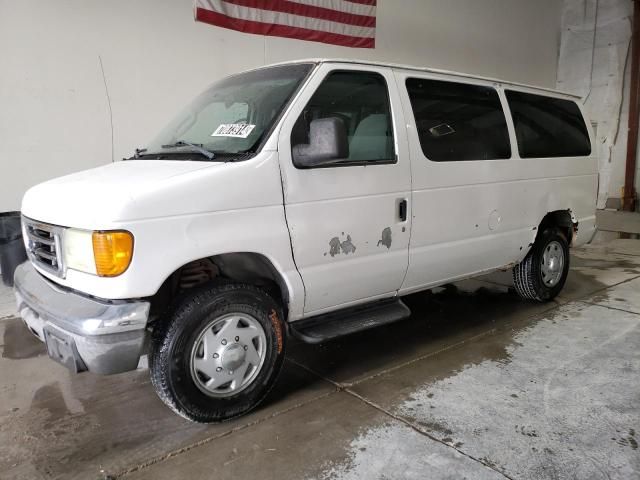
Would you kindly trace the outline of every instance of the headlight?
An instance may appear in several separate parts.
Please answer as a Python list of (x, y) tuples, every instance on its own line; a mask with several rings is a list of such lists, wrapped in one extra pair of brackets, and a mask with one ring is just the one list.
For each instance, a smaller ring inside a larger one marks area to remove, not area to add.
[(66, 229), (64, 235), (63, 243), (64, 253), (64, 260), (66, 268), (72, 269), (96, 275), (108, 277), (118, 276), (126, 271), (131, 261), (133, 253), (133, 237), (131, 233), (126, 231), (90, 231), (75, 229)]
[(62, 241), (64, 253), (64, 264), (67, 268), (93, 274), (97, 274), (92, 241), (92, 236), (93, 232), (84, 230), (70, 229), (65, 229)]

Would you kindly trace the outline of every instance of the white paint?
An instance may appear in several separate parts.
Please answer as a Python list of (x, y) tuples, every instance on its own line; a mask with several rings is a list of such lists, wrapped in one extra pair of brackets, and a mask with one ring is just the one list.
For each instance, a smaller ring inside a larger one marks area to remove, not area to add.
[(297, 312), (302, 310), (304, 291), (291, 256), (290, 242), (282, 205), (282, 191), (277, 153), (266, 150), (251, 160), (234, 163), (142, 160), (122, 162), (56, 179), (30, 189), (25, 196), (22, 209), (24, 215), (45, 222), (90, 230), (125, 229), (134, 235), (134, 252), (130, 268), (119, 277), (105, 278), (69, 269), (64, 280), (42, 270), (43, 274), (59, 283), (102, 298), (132, 298), (153, 295), (172, 272), (188, 262), (219, 253), (228, 253), (231, 243), (235, 252), (254, 252), (264, 255), (280, 273), (287, 283), (290, 293), (290, 307)]
[[(533, 230), (547, 212), (571, 209), (583, 230), (577, 238), (577, 243), (588, 241), (595, 227), (594, 222), (597, 155), (594, 151), (589, 158), (566, 158), (520, 159), (511, 118), (507, 114), (507, 121), (511, 142), (511, 159), (462, 162), (431, 162), (424, 156), (418, 137), (410, 101), (405, 89), (401, 89), (408, 130), (411, 159), (413, 217), (408, 274), (400, 293), (407, 293), (488, 271), (501, 266), (520, 262), (528, 252), (537, 232)], [(405, 85), (407, 78), (421, 78), (446, 79), (446, 76), (430, 74), (417, 75), (413, 72), (397, 73), (397, 85)], [(500, 85), (498, 89), (504, 109), (509, 110)], [(489, 81), (476, 81), (480, 85), (493, 86)], [(531, 89), (508, 87), (513, 90), (532, 91)]]
[[(395, 129), (394, 135), (398, 160), (395, 164), (356, 166), (305, 170), (294, 167), (291, 155), (291, 130), (308, 102), (328, 73), (335, 69), (374, 72), (381, 74), (391, 88), (395, 83), (392, 69), (367, 65), (337, 64), (326, 63), (322, 65), (312, 78), (283, 123), (278, 145), (281, 161), (287, 217), (296, 264), (303, 278), (306, 290), (305, 311), (314, 313), (340, 305), (344, 306), (370, 297), (393, 294), (401, 287), (407, 268), (407, 251), (409, 243), (410, 223), (398, 218), (398, 200), (410, 198), (411, 188), (410, 162), (401, 104), (397, 89), (390, 88), (390, 102)], [(331, 243), (338, 241), (343, 242), (350, 237), (356, 252), (331, 254)], [(383, 231), (388, 226), (392, 231), (392, 248), (380, 247), (378, 243)]]
[[(218, 162), (137, 161), (128, 161), (103, 166), (57, 178), (43, 183), (25, 194), (22, 204), (22, 213), (28, 217), (55, 224), (63, 216), (66, 222), (61, 225), (90, 229), (99, 229), (101, 224), (142, 219), (158, 215), (160, 210), (149, 211), (142, 199), (172, 186), (206, 177), (211, 170), (220, 168), (225, 164)], [(179, 214), (191, 213), (182, 201)], [(195, 211), (205, 208), (206, 204), (200, 204)], [(173, 209), (165, 210), (165, 215), (171, 215)]]
[[(214, 80), (238, 71), (268, 63), (306, 57), (344, 57), (383, 60), (451, 69), (554, 87), (559, 29), (560, 0), (531, 1), (527, 0), (426, 0), (380, 1), (377, 9), (376, 48), (372, 50), (345, 48), (316, 43), (244, 34), (194, 22), (192, 0), (83, 1), (69, 0), (0, 0), (0, 154), (0, 211), (19, 209), (21, 197), (29, 186), (57, 176), (112, 162), (109, 104), (103, 83), (106, 79), (113, 116), (115, 161), (132, 154), (134, 148), (142, 145), (158, 131), (177, 110)], [(99, 56), (105, 69), (103, 80)]]
[[(153, 295), (172, 272), (191, 261), (224, 253), (253, 252), (264, 256), (280, 274), (289, 291), (289, 320), (389, 296), (408, 293), (507, 266), (524, 259), (543, 217), (550, 211), (570, 209), (580, 224), (575, 246), (590, 240), (595, 228), (596, 156), (574, 158), (519, 159), (510, 115), (507, 119), (513, 158), (498, 161), (430, 162), (422, 154), (405, 85), (406, 76), (425, 76), (473, 83), (468, 77), (341, 61), (319, 62), (259, 153), (250, 160), (229, 163), (215, 162), (139, 160), (113, 164), (46, 182), (27, 191), (22, 206), (23, 214), (37, 221), (90, 230), (128, 229), (134, 236), (134, 255), (129, 269), (119, 277), (105, 278), (69, 269), (64, 279), (40, 270), (55, 282), (98, 297), (114, 299), (140, 298)], [(290, 143), (292, 127), (318, 86), (332, 70), (361, 70), (379, 73), (387, 80), (393, 123), (397, 163), (298, 170), (293, 166)], [(355, 250), (330, 255), (332, 238), (355, 244)], [(378, 244), (384, 229), (391, 228), (393, 241), (389, 249)], [(408, 200), (407, 221), (399, 219), (398, 201)], [(494, 230), (489, 230), (489, 221), (494, 210), (500, 214)], [(503, 84), (512, 89), (543, 93), (534, 89)], [(502, 85), (496, 87), (503, 103)]]

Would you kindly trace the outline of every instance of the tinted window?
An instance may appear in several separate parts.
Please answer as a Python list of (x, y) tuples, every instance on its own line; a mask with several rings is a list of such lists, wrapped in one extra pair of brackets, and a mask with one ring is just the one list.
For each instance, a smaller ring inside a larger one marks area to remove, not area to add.
[(522, 158), (543, 157), (587, 156), (591, 154), (591, 146), (587, 129), (584, 120), (578, 107), (575, 102), (567, 100), (507, 90), (506, 95), (514, 122), (519, 152)]
[(337, 164), (349, 164), (365, 162), (378, 162), (387, 163), (395, 160), (392, 122), (386, 83), (381, 75), (369, 72), (337, 71), (328, 75), (308, 103), (293, 128), (291, 140), (292, 147), (296, 145), (309, 144), (310, 122), (316, 119), (334, 117), (341, 119), (346, 126), (349, 143), (349, 156)]
[(509, 137), (505, 118), (498, 95), (495, 89), (488, 87), (424, 79), (409, 78), (406, 84), (416, 123), (417, 132), (424, 155), (429, 159), (435, 161), (453, 161), (503, 159), (511, 157)]

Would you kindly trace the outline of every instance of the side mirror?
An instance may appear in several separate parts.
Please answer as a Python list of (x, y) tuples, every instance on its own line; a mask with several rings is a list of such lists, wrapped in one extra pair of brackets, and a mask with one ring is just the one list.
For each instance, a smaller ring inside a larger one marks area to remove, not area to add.
[(293, 162), (295, 166), (305, 168), (330, 164), (346, 159), (349, 155), (349, 147), (346, 128), (342, 119), (335, 117), (319, 119), (311, 121), (309, 138), (310, 144), (301, 144), (293, 146), (292, 150)]

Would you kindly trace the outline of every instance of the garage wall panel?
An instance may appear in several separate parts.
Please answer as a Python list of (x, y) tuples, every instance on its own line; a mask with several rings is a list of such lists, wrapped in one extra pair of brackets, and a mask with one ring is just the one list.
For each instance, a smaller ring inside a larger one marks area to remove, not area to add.
[(598, 149), (600, 178), (598, 197), (598, 209), (607, 206), (618, 207), (624, 180), (628, 123), (629, 100), (631, 20), (633, 9), (632, 0), (564, 0), (560, 55), (559, 56), (557, 88), (582, 96), (592, 122), (596, 124), (596, 144)]

